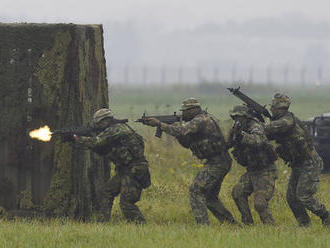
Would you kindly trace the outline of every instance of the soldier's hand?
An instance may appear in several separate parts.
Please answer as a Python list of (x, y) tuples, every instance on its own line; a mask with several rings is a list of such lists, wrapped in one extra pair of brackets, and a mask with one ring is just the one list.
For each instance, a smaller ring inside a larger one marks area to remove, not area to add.
[(242, 127), (241, 122), (237, 121), (236, 120), (233, 126), (233, 136), (232, 138), (234, 142), (240, 142), (242, 138)]
[(148, 125), (154, 127), (159, 125), (160, 123), (160, 121), (158, 119), (154, 118), (146, 118), (143, 123), (143, 124)]
[(240, 121), (235, 121), (233, 128), (235, 132), (240, 132), (242, 128), (242, 125)]
[(78, 137), (76, 136), (78, 135), (72, 134), (65, 134), (63, 135), (62, 136), (62, 142), (72, 142), (76, 141)]

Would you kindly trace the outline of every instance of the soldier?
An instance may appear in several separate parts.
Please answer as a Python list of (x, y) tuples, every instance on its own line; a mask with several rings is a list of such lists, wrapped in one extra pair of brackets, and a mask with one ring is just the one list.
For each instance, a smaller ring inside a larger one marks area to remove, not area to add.
[(307, 209), (321, 218), (323, 225), (330, 226), (330, 217), (326, 207), (313, 197), (316, 192), (319, 185), (320, 174), (323, 166), (323, 162), (317, 153), (315, 149), (311, 135), (300, 120), (292, 113), (288, 111), (291, 102), (288, 96), (276, 92), (272, 101), (271, 110), (273, 117), (271, 122), (265, 126), (265, 130), (268, 137), (275, 140), (279, 145), (276, 150), (279, 155), (292, 169), (287, 190), (287, 201), (292, 211), (300, 226), (306, 226), (310, 225), (310, 218), (306, 211)]
[(232, 215), (224, 206), (218, 197), (221, 185), (224, 178), (230, 170), (232, 161), (228, 153), (221, 130), (215, 120), (201, 109), (200, 103), (195, 98), (190, 98), (183, 101), (182, 108), (182, 119), (187, 123), (180, 125), (173, 124), (171, 125), (163, 123), (154, 118), (148, 118), (144, 124), (154, 126), (159, 126), (161, 130), (175, 137), (182, 146), (186, 148), (190, 148), (193, 154), (200, 159), (206, 161), (202, 170), (198, 173), (190, 187), (190, 201), (192, 210), (197, 223), (207, 225), (209, 224), (207, 209), (209, 209), (220, 222), (226, 221), (230, 223), (236, 223)]
[(101, 212), (100, 221), (107, 221), (110, 219), (113, 202), (115, 197), (120, 194), (120, 207), (126, 219), (131, 222), (144, 223), (146, 220), (135, 203), (139, 201), (141, 196), (142, 190), (150, 186), (150, 176), (148, 166), (148, 162), (144, 155), (144, 143), (143, 138), (139, 135), (127, 124), (116, 123), (112, 123), (114, 119), (113, 115), (110, 109), (103, 108), (95, 112), (93, 119), (95, 126), (101, 130), (96, 137), (87, 137), (74, 135), (74, 140), (76, 144), (87, 147), (98, 154), (104, 156), (109, 162), (113, 162), (115, 166), (116, 175), (107, 182), (104, 193), (104, 198), (101, 204)]
[(253, 220), (248, 203), (248, 197), (254, 192), (254, 206), (260, 217), (261, 221), (265, 224), (274, 224), (274, 220), (272, 216), (271, 211), (268, 207), (268, 204), (274, 194), (275, 182), (277, 175), (276, 167), (274, 164), (277, 158), (276, 154), (266, 137), (262, 123), (256, 118), (255, 119), (246, 105), (240, 105), (234, 107), (230, 114), (235, 123), (229, 137), (229, 146), (233, 148), (232, 154), (239, 164), (246, 167), (247, 172), (241, 176), (240, 180), (234, 187), (232, 191), (232, 196), (241, 214), (243, 224), (253, 224)]

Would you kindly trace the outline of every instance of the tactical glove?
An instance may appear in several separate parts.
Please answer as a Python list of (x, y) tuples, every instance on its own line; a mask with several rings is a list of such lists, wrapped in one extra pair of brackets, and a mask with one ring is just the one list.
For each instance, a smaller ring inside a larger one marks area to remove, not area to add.
[(73, 134), (69, 134), (71, 133), (62, 135), (62, 142), (75, 142), (77, 139), (78, 138), (77, 135)]
[(160, 123), (160, 121), (155, 118), (146, 118), (143, 123), (143, 124), (148, 125), (154, 127), (159, 125)]

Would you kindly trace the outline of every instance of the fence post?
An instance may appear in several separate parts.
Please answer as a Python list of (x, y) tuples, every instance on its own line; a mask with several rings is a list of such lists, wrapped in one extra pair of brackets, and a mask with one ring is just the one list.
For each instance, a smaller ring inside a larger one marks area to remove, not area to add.
[(248, 80), (249, 84), (253, 84), (254, 78), (254, 68), (252, 64), (249, 69), (249, 79)]
[(183, 84), (183, 68), (181, 65), (178, 69), (178, 82), (179, 84)]
[(166, 69), (164, 65), (161, 67), (161, 69), (160, 74), (161, 72), (160, 77), (161, 77), (160, 80), (161, 85), (165, 85), (166, 81)]
[(148, 77), (147, 79), (148, 73), (147, 65), (146, 67), (145, 65), (142, 69), (142, 84), (145, 85), (147, 84), (147, 81)]
[(214, 68), (213, 76), (214, 78), (213, 77), (214, 83), (216, 83), (220, 81), (219, 78), (219, 68), (217, 67)]
[(129, 82), (129, 67), (127, 64), (124, 68), (124, 84), (127, 84), (128, 86)]
[(202, 69), (199, 67), (196, 68), (196, 72), (198, 83), (198, 84), (202, 83)]
[(270, 85), (272, 84), (272, 68), (270, 64), (266, 69), (267, 84)]
[(231, 75), (232, 73), (231, 77), (232, 75), (232, 83), (234, 83), (236, 81), (237, 67), (236, 63), (233, 63), (232, 68)]
[(320, 66), (318, 67), (317, 76), (319, 85), (321, 85), (323, 80), (323, 70), (322, 66)]
[(304, 85), (306, 84), (306, 70), (305, 66), (302, 66), (300, 72), (300, 76), (301, 84)]
[(289, 69), (289, 66), (287, 65), (285, 65), (283, 71), (283, 82), (286, 86), (288, 82)]

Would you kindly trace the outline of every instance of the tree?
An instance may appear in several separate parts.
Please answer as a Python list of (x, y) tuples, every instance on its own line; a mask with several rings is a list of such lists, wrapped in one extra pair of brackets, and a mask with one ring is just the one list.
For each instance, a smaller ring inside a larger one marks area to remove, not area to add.
[(68, 143), (62, 143), (60, 139), (56, 137), (47, 143), (30, 139), (27, 134), (30, 130), (45, 125), (50, 125), (51, 129), (85, 125), (89, 122), (92, 115), (97, 109), (108, 106), (108, 91), (103, 41), (103, 25), (45, 24), (0, 24), (0, 111), (1, 115), (0, 124), (0, 205), (8, 210), (41, 212), (53, 216), (69, 216), (75, 218), (89, 218), (97, 208), (104, 181), (110, 176), (109, 167), (102, 158), (85, 150), (80, 150)]

